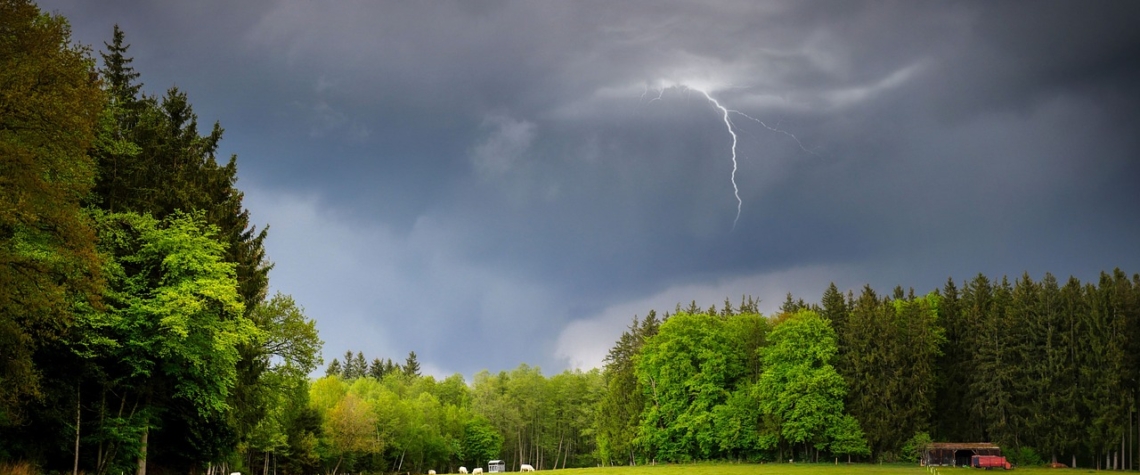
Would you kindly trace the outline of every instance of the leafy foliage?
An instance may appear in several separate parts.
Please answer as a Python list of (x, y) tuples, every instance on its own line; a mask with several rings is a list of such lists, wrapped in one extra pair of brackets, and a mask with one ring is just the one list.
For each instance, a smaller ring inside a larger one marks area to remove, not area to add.
[[(848, 422), (844, 417), (843, 398), (846, 394), (846, 386), (842, 378), (830, 363), (836, 352), (835, 334), (829, 323), (813, 311), (801, 310), (774, 327), (769, 336), (769, 345), (761, 350), (765, 370), (756, 386), (761, 410), (778, 421), (780, 437), (791, 444), (810, 444), (819, 449), (825, 449), (832, 440), (828, 430), (841, 422)], [(845, 436), (855, 431), (850, 427), (840, 432)]]
[(69, 25), (64, 18), (43, 13), (27, 0), (0, 0), (0, 290), (0, 426), (18, 423), (23, 405), (41, 396), (41, 375), (32, 358), (39, 345), (54, 340), (72, 322), (77, 303), (96, 303), (100, 282), (92, 229), (79, 206), (93, 185), (95, 163), (86, 151), (95, 140), (95, 128), (104, 98), (91, 74), (92, 62), (87, 48), (72, 44)]
[(0, 460), (32, 460), (51, 473), (79, 469), (98, 475), (152, 468), (189, 472), (237, 469), (267, 473), (271, 457), (283, 473), (452, 470), (501, 457), (514, 469), (526, 463), (542, 469), (709, 459), (764, 460), (843, 455), (881, 460), (910, 459), (930, 440), (998, 441), (1017, 464), (1037, 464), (1042, 456), (1106, 468), (1135, 468), (1131, 437), (1140, 421), (1136, 389), (1140, 376), (1140, 277), (1115, 270), (1091, 281), (978, 276), (922, 296), (897, 286), (889, 297), (865, 286), (857, 297), (830, 284), (817, 305), (788, 294), (776, 316), (763, 317), (752, 298), (703, 309), (695, 301), (668, 314), (635, 318), (607, 355), (604, 370), (562, 372), (547, 378), (537, 366), (478, 373), (470, 387), (458, 374), (440, 381), (423, 374), (414, 351), (401, 364), (351, 351), (328, 365), (325, 378), (309, 381), (323, 357), (315, 323), (287, 293), (267, 297), (269, 263), (263, 246), (267, 233), (253, 225), (237, 182), (236, 157), (218, 157), (223, 130), (217, 122), (203, 134), (187, 94), (174, 87), (157, 96), (144, 92), (123, 31), (115, 26), (97, 71), (88, 47), (72, 44), (66, 19), (42, 12), (27, 0), (0, 0)]

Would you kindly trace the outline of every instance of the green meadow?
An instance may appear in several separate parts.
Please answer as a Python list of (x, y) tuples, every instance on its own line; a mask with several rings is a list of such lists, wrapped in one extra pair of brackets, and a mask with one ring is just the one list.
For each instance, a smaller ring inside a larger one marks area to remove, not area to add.
[[(558, 470), (567, 475), (836, 475), (843, 474), (876, 475), (906, 474), (919, 475), (944, 475), (978, 473), (978, 469), (964, 468), (939, 468), (933, 471), (926, 468), (908, 464), (838, 464), (767, 464), (696, 463), (698, 464), (667, 464), (631, 467), (602, 467)], [(1054, 469), (1038, 467), (1016, 468), (1009, 472), (1024, 475), (1038, 474), (1079, 473), (1096, 473), (1091, 469)]]

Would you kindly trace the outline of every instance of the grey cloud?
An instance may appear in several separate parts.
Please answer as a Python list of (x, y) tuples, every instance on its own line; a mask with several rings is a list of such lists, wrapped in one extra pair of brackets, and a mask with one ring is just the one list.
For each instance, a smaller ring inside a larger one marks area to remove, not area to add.
[[(1133, 27), (1140, 15), (1134, 2), (569, 2), (316, 2), (296, 0), (172, 5), (127, 2), (106, 4), (56, 0), (44, 4), (70, 17), (79, 40), (100, 45), (114, 21), (123, 24), (148, 90), (159, 91), (174, 83), (187, 90), (204, 123), (217, 119), (228, 129), (222, 152), (236, 151), (255, 220), (269, 220), (274, 286), (296, 295), (319, 319), (333, 356), (348, 348), (405, 354), (411, 348), (440, 370), (500, 369), (523, 361), (552, 366), (577, 357), (572, 329), (621, 327), (613, 322), (634, 308), (732, 291), (765, 295), (821, 291), (832, 269), (843, 286), (905, 284), (925, 291), (954, 277), (1049, 272), (1088, 278), (1109, 267), (1140, 270), (1140, 256), (1131, 239), (1140, 229), (1137, 119), (1140, 33)], [(798, 139), (735, 115), (742, 217), (735, 229), (729, 138), (718, 110), (692, 88), (703, 88), (723, 103)], [(469, 340), (533, 339), (529, 349), (507, 345), (473, 359)]]

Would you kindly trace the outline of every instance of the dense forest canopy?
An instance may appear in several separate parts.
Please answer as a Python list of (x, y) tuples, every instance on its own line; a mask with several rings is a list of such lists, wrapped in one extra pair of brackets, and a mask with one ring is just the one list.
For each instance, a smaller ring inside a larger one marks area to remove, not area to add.
[(602, 369), (547, 374), (525, 363), (512, 370), (443, 378), (423, 374), (415, 351), (402, 361), (350, 351), (328, 363), (323, 378), (310, 377), (324, 362), (314, 320), (287, 294), (268, 295), (267, 230), (255, 228), (236, 183), (237, 160), (215, 156), (224, 132), (217, 122), (203, 135), (186, 93), (172, 87), (160, 96), (146, 94), (134, 69), (124, 33), (116, 26), (96, 61), (89, 48), (72, 43), (67, 21), (24, 0), (0, 1), (0, 464), (29, 462), (51, 472), (122, 473), (301, 473), (454, 471), (502, 458), (512, 470), (526, 463), (540, 469), (708, 460), (761, 461), (808, 460), (911, 461), (925, 441), (995, 441), (1018, 464), (1054, 461), (1107, 468), (1136, 468), (1140, 431), (1136, 391), (1140, 385), (1140, 276), (1114, 270), (1091, 282), (1045, 276), (992, 279), (982, 275), (921, 294), (897, 286), (888, 296), (866, 286), (857, 293), (829, 286), (816, 304), (789, 295), (777, 314), (762, 315), (752, 297), (704, 309), (696, 304), (635, 318), (611, 349)]

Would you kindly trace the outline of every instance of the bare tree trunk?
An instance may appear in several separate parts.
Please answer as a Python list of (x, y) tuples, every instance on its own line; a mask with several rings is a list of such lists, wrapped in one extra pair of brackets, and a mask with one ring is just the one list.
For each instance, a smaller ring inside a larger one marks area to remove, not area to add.
[(558, 448), (555, 455), (556, 455), (553, 466), (554, 470), (558, 468), (558, 463), (562, 453), (563, 440), (565, 436), (564, 432), (560, 437)]
[(267, 450), (265, 453), (263, 469), (263, 475), (268, 475), (269, 469), (269, 453)]
[(81, 396), (79, 383), (77, 383), (77, 387), (76, 416), (75, 443), (74, 458), (73, 475), (78, 475), (80, 436), (81, 412), (80, 414), (81, 406)]
[(140, 452), (138, 460), (138, 466), (136, 475), (146, 475), (147, 444), (149, 431), (149, 424), (143, 431), (140, 442)]

